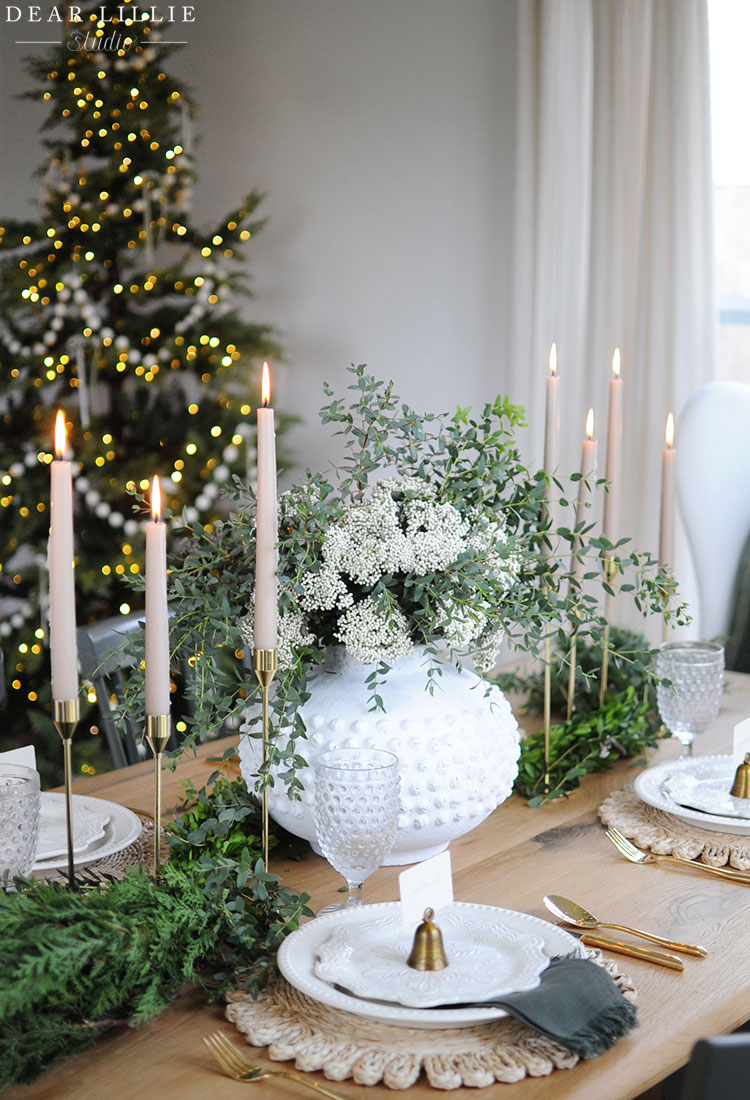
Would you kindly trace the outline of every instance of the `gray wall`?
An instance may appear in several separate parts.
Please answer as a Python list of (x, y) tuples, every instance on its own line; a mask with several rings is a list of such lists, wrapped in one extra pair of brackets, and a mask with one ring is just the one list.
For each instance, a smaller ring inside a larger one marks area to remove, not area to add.
[[(212, 223), (256, 185), (268, 193), (263, 210), (269, 221), (250, 256), (256, 296), (249, 313), (279, 325), (287, 352), (277, 391), (277, 403), (305, 418), (292, 439), (299, 462), (318, 466), (335, 452), (317, 420), (323, 379), (341, 385), (348, 364), (364, 362), (380, 377), (393, 377), (402, 396), (420, 408), (437, 411), (459, 403), (479, 405), (503, 390), (513, 172), (516, 0), (210, 0), (196, 0), (196, 23), (172, 29), (190, 42), (169, 67), (189, 82), (199, 105), (195, 218)], [(35, 104), (12, 102), (11, 95), (29, 84), (20, 64), (27, 47), (13, 45), (16, 38), (33, 37), (3, 23), (0, 44), (0, 218), (28, 214), (40, 185), (29, 180), (42, 155), (38, 130), (44, 112)]]

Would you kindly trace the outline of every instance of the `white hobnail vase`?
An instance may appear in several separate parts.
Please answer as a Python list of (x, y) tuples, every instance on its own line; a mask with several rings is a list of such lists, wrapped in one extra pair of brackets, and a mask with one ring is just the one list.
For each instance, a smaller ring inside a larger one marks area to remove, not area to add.
[[(516, 774), (519, 751), (518, 726), (505, 695), (472, 672), (443, 662), (432, 693), (426, 690), (429, 659), (422, 647), (396, 662), (379, 690), (386, 711), (373, 711), (366, 677), (376, 668), (357, 661), (340, 646), (328, 649), (324, 663), (308, 683), (309, 699), (300, 710), (308, 737), (297, 742), (297, 751), (310, 765), (297, 773), (304, 787), (300, 800), (288, 798), (283, 780), (277, 777), (269, 793), (269, 813), (278, 824), (315, 845), (313, 761), (317, 754), (332, 748), (364, 746), (389, 750), (400, 758), (401, 808), (397, 838), (386, 864), (400, 865), (418, 862), (442, 852), (451, 841), (479, 825), (510, 794)], [(242, 774), (251, 790), (255, 784), (261, 750), (258, 737), (241, 736), (239, 747)]]

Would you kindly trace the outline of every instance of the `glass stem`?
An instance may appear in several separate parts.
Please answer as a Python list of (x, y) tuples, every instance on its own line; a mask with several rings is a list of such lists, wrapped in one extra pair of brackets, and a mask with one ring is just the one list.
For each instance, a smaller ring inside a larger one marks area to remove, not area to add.
[(346, 907), (364, 905), (364, 882), (357, 883), (347, 880), (348, 893), (345, 905)]

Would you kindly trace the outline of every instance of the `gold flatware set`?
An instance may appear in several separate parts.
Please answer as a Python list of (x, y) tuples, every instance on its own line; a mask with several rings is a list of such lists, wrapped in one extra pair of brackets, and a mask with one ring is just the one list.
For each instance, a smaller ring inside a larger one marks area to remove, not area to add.
[(657, 854), (644, 851), (636, 846), (614, 827), (609, 827), (606, 834), (619, 853), (631, 862), (640, 864), (664, 862), (688, 868), (739, 883), (750, 885), (750, 873), (738, 869), (723, 867), (714, 867), (697, 860), (690, 860), (675, 856)]
[[(684, 971), (684, 962), (675, 952), (699, 958), (705, 957), (708, 951), (702, 946), (683, 943), (619, 923), (601, 920), (576, 902), (559, 895), (550, 894), (543, 897), (544, 905), (559, 921), (571, 927), (583, 944), (656, 964), (680, 972)], [(296, 1082), (332, 1100), (348, 1100), (344, 1094), (303, 1074), (289, 1070), (267, 1069), (249, 1060), (221, 1031), (204, 1037), (204, 1042), (223, 1071), (235, 1080), (251, 1083), (273, 1077), (282, 1077)], [(706, 873), (741, 884), (750, 885), (750, 873), (733, 868), (713, 867), (700, 861), (653, 853), (640, 849), (614, 827), (609, 827), (605, 835), (623, 857), (636, 864), (658, 863), (663, 862)], [(651, 948), (600, 935), (598, 929), (607, 929), (628, 934), (657, 945)]]
[(208, 1036), (204, 1036), (204, 1042), (215, 1059), (224, 1072), (233, 1079), (249, 1083), (265, 1080), (271, 1077), (282, 1077), (296, 1082), (311, 1089), (330, 1100), (351, 1100), (346, 1095), (303, 1074), (288, 1070), (272, 1070), (266, 1069), (250, 1061), (222, 1032), (218, 1031)]

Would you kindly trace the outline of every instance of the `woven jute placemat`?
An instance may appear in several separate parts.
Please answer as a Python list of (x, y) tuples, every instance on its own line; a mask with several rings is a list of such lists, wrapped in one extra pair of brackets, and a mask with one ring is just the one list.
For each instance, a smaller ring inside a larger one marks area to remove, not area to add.
[(599, 815), (604, 824), (616, 828), (640, 847), (648, 849), (657, 854), (673, 855), (688, 859), (699, 859), (710, 866), (719, 867), (727, 865), (742, 870), (750, 870), (750, 837), (706, 830), (649, 805), (641, 800), (632, 788), (628, 787), (611, 793), (599, 808)]
[[(528, 1076), (546, 1076), (554, 1071), (573, 1068), (580, 1060), (579, 1056), (510, 1017), (472, 1027), (433, 1030), (399, 1027), (364, 1018), (324, 1005), (299, 992), (280, 977), (255, 1000), (243, 993), (229, 994), (226, 1015), (253, 1047), (268, 1047), (268, 1056), (275, 1061), (294, 1060), (298, 1071), (321, 1071), (331, 1080), (340, 1081), (349, 1078), (362, 1085), (375, 1085), (381, 1082), (392, 1089), (407, 1089), (417, 1081), (422, 1071), (433, 1088), (450, 1090), (461, 1086), (482, 1087), (498, 1082), (514, 1083)], [(587, 951), (588, 957), (607, 970), (625, 997), (633, 1003), (637, 997), (629, 977), (621, 972), (617, 963), (604, 959), (600, 951)]]

